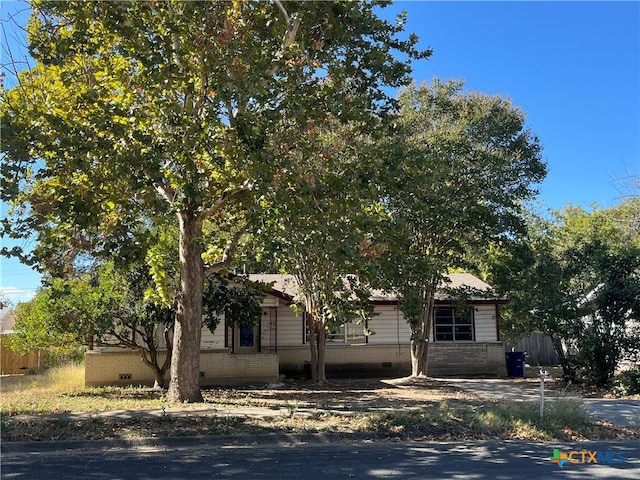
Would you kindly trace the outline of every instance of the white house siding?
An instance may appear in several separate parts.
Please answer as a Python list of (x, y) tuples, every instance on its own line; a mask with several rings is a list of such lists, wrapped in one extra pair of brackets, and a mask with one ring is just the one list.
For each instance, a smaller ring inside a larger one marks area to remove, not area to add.
[(224, 334), (225, 326), (224, 319), (221, 319), (218, 325), (213, 333), (206, 327), (202, 328), (201, 339), (201, 350), (217, 350), (225, 348), (225, 338)]
[(368, 344), (375, 345), (408, 344), (411, 335), (409, 326), (402, 314), (395, 305), (379, 305), (374, 309), (378, 314), (368, 321), (368, 329), (374, 333), (368, 337)]
[[(298, 346), (303, 345), (302, 336), (303, 322), (301, 316), (295, 314), (290, 307), (281, 305), (275, 314), (264, 309), (263, 313), (261, 331), (262, 335), (261, 342), (263, 348), (274, 347)], [(374, 333), (368, 339), (367, 344), (374, 345), (409, 344), (411, 334), (409, 326), (402, 314), (395, 305), (376, 305), (376, 315), (368, 321), (368, 329)], [(495, 305), (477, 305), (474, 312), (475, 336), (475, 342), (497, 342), (496, 313)], [(277, 338), (277, 342), (274, 346), (274, 338)], [(274, 329), (273, 321), (277, 322)], [(430, 340), (433, 340), (431, 331)]]
[(293, 346), (299, 346), (303, 344), (303, 321), (301, 315), (297, 314), (287, 305), (281, 305), (277, 309), (277, 320), (275, 332), (273, 326), (268, 323), (274, 314), (263, 316), (261, 332), (261, 341), (263, 351), (268, 348), (273, 349), (280, 349), (280, 347)]
[[(368, 342), (370, 344), (386, 345), (391, 344), (409, 344), (410, 334), (410, 328), (403, 315), (395, 305), (379, 305), (375, 307), (377, 315), (368, 321), (369, 329), (375, 333), (369, 337)], [(497, 335), (496, 318), (496, 309), (495, 305), (478, 305), (474, 307), (475, 339), (476, 342), (494, 342), (498, 341)], [(430, 341), (433, 342), (433, 327), (430, 332)]]
[(479, 305), (474, 307), (475, 335), (475, 342), (497, 342), (496, 309), (496, 305)]

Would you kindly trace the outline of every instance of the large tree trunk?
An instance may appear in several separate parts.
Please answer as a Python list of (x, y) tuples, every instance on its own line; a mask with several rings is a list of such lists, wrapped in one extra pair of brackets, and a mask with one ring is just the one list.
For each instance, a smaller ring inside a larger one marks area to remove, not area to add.
[(201, 247), (199, 242), (202, 232), (202, 221), (196, 213), (188, 211), (178, 213), (180, 228), (180, 244), (179, 248), (180, 264), (180, 292), (178, 298), (177, 313), (174, 330), (173, 341), (173, 352), (170, 371), (170, 381), (166, 399), (172, 403), (203, 402), (199, 384), (201, 331), (202, 325), (202, 298), (204, 273)]
[(308, 331), (309, 333), (309, 337), (308, 339), (310, 347), (311, 373), (311, 380), (315, 383), (318, 379), (317, 375), (318, 369), (317, 334), (314, 315), (309, 309), (306, 313)]
[(420, 320), (417, 326), (416, 331), (412, 332), (411, 349), (411, 357), (412, 371), (411, 376), (416, 377), (427, 376), (428, 366), (429, 340), (429, 333), (431, 329), (431, 325), (433, 316), (434, 300), (434, 295), (430, 293), (426, 293), (423, 298), (422, 305), (422, 309), (420, 315)]
[(309, 338), (311, 361), (311, 377), (313, 383), (326, 383), (326, 371), (325, 367), (326, 349), (326, 332), (322, 323), (317, 319), (313, 302), (307, 301), (306, 306), (307, 324), (309, 332)]
[(318, 354), (317, 362), (316, 383), (323, 384), (327, 382), (326, 375), (326, 340), (327, 336), (326, 331), (323, 325), (320, 323), (318, 324), (317, 341), (317, 356)]

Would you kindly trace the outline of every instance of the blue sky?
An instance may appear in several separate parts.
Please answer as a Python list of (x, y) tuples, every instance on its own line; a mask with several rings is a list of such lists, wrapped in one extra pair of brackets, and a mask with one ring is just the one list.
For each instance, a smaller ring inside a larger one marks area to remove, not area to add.
[(527, 115), (529, 127), (541, 140), (550, 172), (540, 188), (540, 198), (547, 206), (557, 209), (571, 203), (588, 207), (595, 202), (604, 207), (616, 204), (622, 195), (614, 178), (625, 176), (629, 170), (640, 174), (640, 2), (409, 2), (394, 3), (393, 11), (405, 9), (408, 13), (407, 31), (418, 32), (422, 46), (430, 46), (435, 52), (430, 60), (418, 63), (413, 71), (416, 81), (431, 81), (432, 77), (464, 79), (467, 89), (510, 97)]
[[(543, 155), (549, 166), (548, 178), (540, 185), (540, 201), (547, 207), (558, 209), (570, 203), (588, 208), (595, 203), (602, 207), (613, 206), (621, 200), (622, 189), (616, 178), (640, 174), (640, 2), (431, 2), (403, 1), (383, 10), (383, 16), (393, 18), (398, 11), (406, 10), (408, 14), (407, 32), (416, 32), (421, 39), (420, 46), (434, 49), (432, 58), (415, 64), (414, 77), (417, 83), (434, 79), (465, 79), (466, 89), (508, 97), (527, 114), (529, 128), (539, 137), (544, 147)], [(21, 300), (38, 286), (38, 276), (16, 262), (1, 258), (0, 287), (12, 300)], [(2, 1), (0, 5), (2, 19), (15, 8), (25, 8), (23, 3)], [(6, 48), (4, 34), (1, 41)]]

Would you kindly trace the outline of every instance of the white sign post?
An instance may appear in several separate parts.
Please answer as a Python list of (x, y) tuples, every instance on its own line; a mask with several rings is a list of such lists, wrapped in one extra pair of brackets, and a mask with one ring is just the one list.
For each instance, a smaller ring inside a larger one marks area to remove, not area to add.
[(540, 381), (540, 418), (542, 419), (544, 416), (544, 399), (545, 401), (544, 392), (544, 383), (545, 379), (549, 377), (548, 373), (541, 370), (540, 371), (539, 375)]

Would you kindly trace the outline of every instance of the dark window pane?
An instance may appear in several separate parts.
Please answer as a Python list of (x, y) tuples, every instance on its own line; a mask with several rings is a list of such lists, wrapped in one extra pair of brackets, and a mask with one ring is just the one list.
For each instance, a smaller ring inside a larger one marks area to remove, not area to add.
[(441, 341), (453, 341), (453, 334), (451, 333), (443, 333), (441, 334), (436, 334), (436, 340)]
[(473, 341), (473, 316), (470, 314), (465, 316), (457, 315), (454, 309), (450, 308), (436, 308), (434, 314), (434, 334), (436, 341)]
[(254, 326), (241, 326), (240, 329), (240, 347), (254, 347)]
[(455, 328), (455, 332), (458, 333), (471, 333), (471, 326), (464, 325), (460, 326), (461, 325), (456, 325)]
[(452, 323), (453, 321), (453, 310), (449, 309), (437, 309), (435, 313), (435, 319), (436, 323)]

